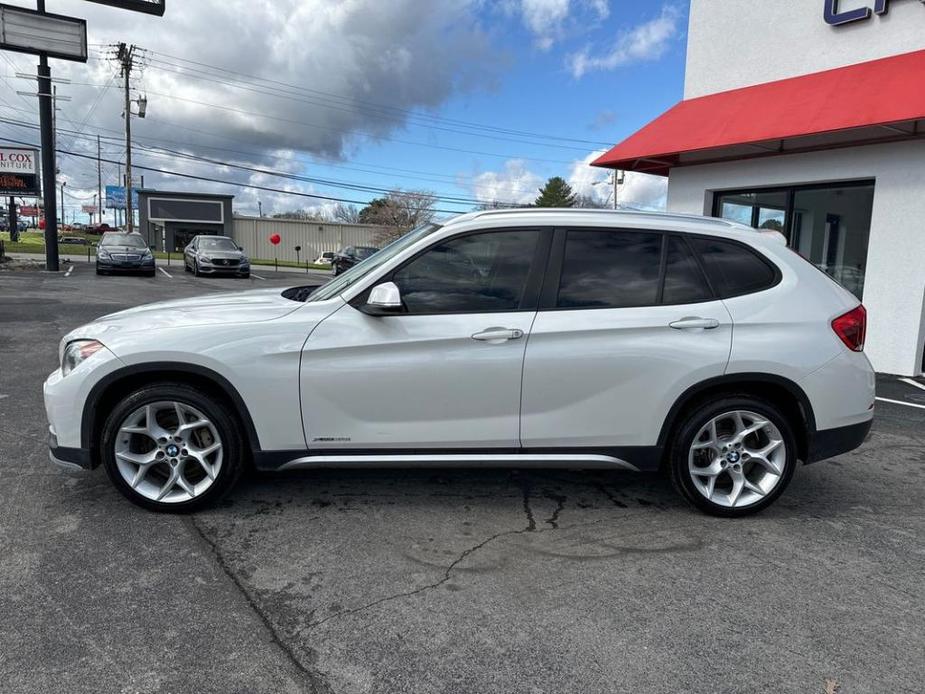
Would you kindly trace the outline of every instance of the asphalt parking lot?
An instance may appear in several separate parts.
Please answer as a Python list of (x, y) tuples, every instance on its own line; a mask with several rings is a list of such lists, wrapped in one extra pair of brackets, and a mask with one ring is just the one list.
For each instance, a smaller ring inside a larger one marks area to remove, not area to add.
[(56, 365), (58, 340), (66, 330), (103, 314), (145, 302), (217, 291), (308, 283), (296, 275), (258, 272), (265, 280), (194, 278), (177, 269), (153, 278), (95, 277), (90, 266), (77, 264), (69, 274), (0, 271), (0, 690), (15, 692), (595, 692), (921, 692), (925, 676), (925, 505), (925, 389), (883, 376), (876, 421), (870, 441), (853, 453), (799, 470), (786, 495), (761, 516), (729, 522), (692, 512), (659, 477), (621, 473), (550, 471), (309, 471), (247, 479), (217, 508), (189, 517), (155, 515), (131, 506), (110, 486), (102, 470), (75, 476), (48, 464), (41, 382)]

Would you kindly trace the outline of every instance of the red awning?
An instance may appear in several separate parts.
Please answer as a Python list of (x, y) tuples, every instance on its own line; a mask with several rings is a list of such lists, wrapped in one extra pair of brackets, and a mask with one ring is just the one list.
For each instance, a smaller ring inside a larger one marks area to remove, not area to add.
[(683, 101), (594, 161), (592, 165), (666, 175), (671, 167), (802, 151), (810, 151), (925, 135), (925, 100), (925, 54), (925, 50), (710, 95)]

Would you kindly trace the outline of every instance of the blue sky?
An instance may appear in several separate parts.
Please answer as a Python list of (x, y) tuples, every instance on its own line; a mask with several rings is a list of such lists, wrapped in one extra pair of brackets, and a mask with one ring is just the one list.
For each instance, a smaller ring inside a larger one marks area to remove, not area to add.
[[(440, 209), (466, 211), (477, 201), (528, 202), (545, 178), (561, 174), (582, 193), (606, 200), (608, 185), (591, 186), (608, 175), (583, 164), (590, 154), (624, 138), (682, 98), (688, 4), (682, 0), (359, 0), (202, 0), (192, 3), (170, 2), (165, 17), (157, 19), (77, 0), (48, 0), (48, 10), (87, 18), (91, 57), (87, 64), (52, 61), (55, 74), (73, 80), (59, 89), (73, 99), (62, 110), (60, 147), (95, 156), (95, 135), (102, 134), (104, 159), (123, 159), (121, 105), (116, 65), (109, 59), (112, 43), (124, 41), (141, 47), (132, 83), (132, 96), (147, 94), (149, 118), (134, 122), (136, 164), (238, 184), (204, 182), (148, 171), (145, 184), (163, 189), (231, 191), (237, 195), (236, 209), (255, 213), (259, 199), (266, 213), (305, 207), (330, 212), (331, 203), (305, 194), (364, 201), (392, 188), (428, 190), (467, 202), (439, 201)], [(34, 58), (5, 52), (0, 69), (0, 137), (34, 141), (35, 102), (15, 94), (29, 85), (14, 74), (34, 71)], [(90, 200), (95, 188), (95, 162), (66, 154), (59, 162), (71, 210)], [(634, 206), (659, 207), (665, 181), (638, 176), (629, 178), (620, 199)], [(488, 137), (473, 135), (471, 123), (538, 134), (523, 137), (491, 130)], [(117, 164), (104, 164), (104, 183), (116, 183)], [(255, 190), (241, 185), (286, 189), (290, 194)]]

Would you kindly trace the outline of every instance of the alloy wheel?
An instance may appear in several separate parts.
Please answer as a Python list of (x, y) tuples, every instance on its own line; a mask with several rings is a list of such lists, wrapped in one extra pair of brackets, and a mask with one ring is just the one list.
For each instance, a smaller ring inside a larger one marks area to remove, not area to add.
[(114, 445), (115, 460), (119, 473), (132, 490), (150, 500), (162, 503), (177, 503), (189, 501), (201, 495), (212, 486), (222, 469), (223, 445), (216, 426), (199, 410), (187, 404), (175, 401), (159, 401), (140, 407), (124, 418), (119, 427)]
[(700, 494), (710, 502), (726, 508), (739, 508), (755, 504), (772, 492), (783, 479), (787, 461), (787, 450), (781, 431), (765, 416), (745, 410), (733, 410), (714, 417), (703, 426), (695, 437), (689, 451), (688, 466), (694, 486)]

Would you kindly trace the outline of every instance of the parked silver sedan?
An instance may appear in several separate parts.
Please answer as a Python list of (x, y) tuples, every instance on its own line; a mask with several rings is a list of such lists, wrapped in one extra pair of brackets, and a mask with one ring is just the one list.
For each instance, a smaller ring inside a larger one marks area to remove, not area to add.
[(244, 253), (242, 248), (236, 245), (229, 237), (216, 235), (199, 235), (194, 238), (184, 250), (184, 269), (196, 276), (207, 274), (231, 274), (247, 279), (250, 275), (250, 261)]

